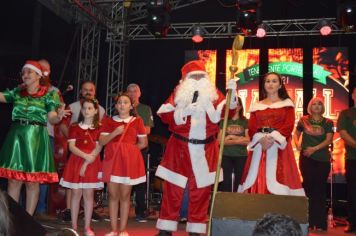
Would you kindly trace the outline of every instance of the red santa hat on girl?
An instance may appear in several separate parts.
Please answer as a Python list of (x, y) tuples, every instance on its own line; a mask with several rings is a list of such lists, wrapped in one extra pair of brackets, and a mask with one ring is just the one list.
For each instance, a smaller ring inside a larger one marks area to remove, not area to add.
[(203, 73), (207, 75), (206, 69), (205, 68), (205, 64), (203, 61), (199, 60), (195, 60), (187, 63), (182, 67), (181, 71), (182, 75), (182, 79), (184, 79), (188, 77), (189, 75), (196, 74), (201, 74)]
[(22, 69), (26, 68), (30, 69), (34, 71), (41, 76), (43, 75), (42, 71), (42, 67), (37, 61), (31, 60), (27, 60), (25, 63), (25, 64)]

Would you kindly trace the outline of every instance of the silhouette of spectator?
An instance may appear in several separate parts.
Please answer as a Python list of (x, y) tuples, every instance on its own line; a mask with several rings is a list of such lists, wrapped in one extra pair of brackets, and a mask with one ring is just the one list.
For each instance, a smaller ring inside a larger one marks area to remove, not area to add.
[(279, 214), (266, 214), (262, 219), (257, 222), (253, 232), (252, 236), (286, 236), (284, 235), (293, 236), (302, 236), (302, 231), (300, 225), (292, 218), (288, 216)]

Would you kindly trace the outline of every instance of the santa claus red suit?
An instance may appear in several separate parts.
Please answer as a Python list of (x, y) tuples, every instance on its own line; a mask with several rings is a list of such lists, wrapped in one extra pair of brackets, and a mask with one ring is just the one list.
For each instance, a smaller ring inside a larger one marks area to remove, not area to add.
[[(218, 155), (218, 144), (216, 139), (216, 135), (219, 130), (218, 124), (221, 119), (221, 115), (226, 102), (223, 95), (210, 83), (203, 61), (192, 61), (183, 66), (182, 71), (182, 80), (173, 93), (159, 109), (157, 113), (161, 118), (164, 123), (167, 123), (172, 134), (167, 144), (163, 159), (156, 171), (156, 176), (160, 177), (165, 180), (163, 186), (163, 196), (160, 214), (156, 227), (161, 230), (159, 235), (170, 235), (170, 232), (177, 230), (179, 216), (179, 212), (184, 190), (187, 186), (189, 194), (189, 206), (188, 219), (186, 231), (192, 233), (206, 233), (206, 220), (210, 195), (211, 187), (215, 179), (216, 167)], [(230, 105), (230, 109), (236, 108), (236, 97), (234, 96)], [(234, 90), (235, 95), (236, 83), (231, 81), (227, 87)]]

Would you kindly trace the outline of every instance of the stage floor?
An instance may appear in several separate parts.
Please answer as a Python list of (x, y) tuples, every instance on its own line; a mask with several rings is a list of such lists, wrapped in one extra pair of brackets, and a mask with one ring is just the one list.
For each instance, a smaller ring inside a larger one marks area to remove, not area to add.
[[(157, 229), (155, 227), (156, 221), (158, 216), (158, 212), (153, 212), (148, 219), (148, 222), (142, 223), (136, 222), (132, 208), (129, 219), (128, 226), (127, 230), (130, 236), (153, 236), (157, 233)], [(58, 231), (64, 228), (70, 228), (72, 224), (63, 222), (52, 215), (51, 217), (41, 218), (34, 218), (43, 225), (47, 230), (49, 236), (54, 236), (58, 235)], [(110, 222), (103, 220), (99, 222), (92, 222), (92, 228), (97, 236), (102, 236), (106, 233), (110, 231)], [(318, 235), (322, 235), (337, 236), (346, 235), (343, 231), (344, 226), (337, 226), (325, 232), (309, 232), (310, 236)], [(185, 223), (179, 223), (178, 231), (172, 234), (175, 236), (184, 236), (188, 235), (185, 231)], [(101, 216), (105, 217), (107, 209), (102, 210), (104, 211), (99, 212)], [(81, 218), (79, 221), (79, 229), (83, 228), (83, 221)], [(80, 235), (84, 234), (81, 229), (81, 231), (79, 231)], [(356, 235), (356, 233), (352, 234), (347, 235)], [(217, 235), (220, 236), (226, 236), (224, 235)]]

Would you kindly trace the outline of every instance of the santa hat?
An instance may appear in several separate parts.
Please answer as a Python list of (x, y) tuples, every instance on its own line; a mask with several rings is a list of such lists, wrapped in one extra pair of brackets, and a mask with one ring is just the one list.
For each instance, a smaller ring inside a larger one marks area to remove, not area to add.
[(50, 74), (50, 70), (46, 68), (44, 68), (43, 71), (43, 75), (45, 76), (49, 76)]
[(42, 71), (42, 67), (37, 61), (29, 60), (27, 61), (26, 62), (22, 69), (27, 68), (28, 68), (34, 71), (41, 76), (43, 75)]
[(184, 79), (188, 77), (189, 75), (193, 74), (202, 73), (207, 74), (205, 67), (205, 63), (203, 61), (199, 60), (195, 60), (187, 63), (182, 67), (181, 71), (182, 75), (182, 79)]

